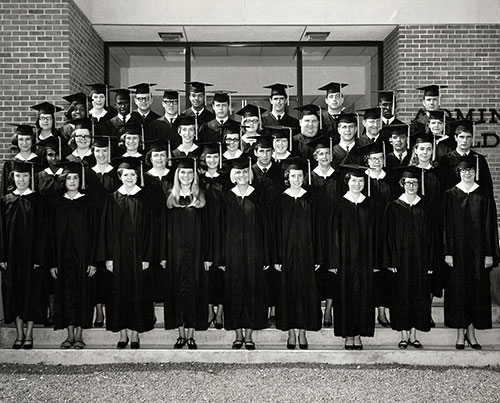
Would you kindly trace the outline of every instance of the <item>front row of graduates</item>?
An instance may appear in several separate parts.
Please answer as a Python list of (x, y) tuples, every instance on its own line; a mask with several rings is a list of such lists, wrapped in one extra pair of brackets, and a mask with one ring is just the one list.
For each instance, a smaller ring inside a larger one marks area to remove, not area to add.
[[(338, 174), (349, 190), (330, 204), (320, 204), (321, 195), (306, 186), (309, 179), (305, 163), (295, 158), (283, 166), (287, 189), (271, 202), (264, 188), (252, 184), (254, 172), (247, 157), (232, 160), (229, 172), (231, 185), (217, 184), (218, 151), (204, 153), (208, 171), (199, 177), (196, 159), (179, 159), (174, 170), (166, 168), (166, 150), (159, 148), (149, 154), (154, 166), (160, 164), (143, 175), (140, 158), (125, 158), (118, 166), (117, 173), (121, 185), (107, 197), (98, 192), (81, 192), (82, 185), (93, 177), (81, 163), (66, 164), (60, 178), (63, 193), (49, 200), (32, 191), (33, 164), (14, 162), (11, 176), (15, 190), (0, 199), (2, 235), (0, 255), (6, 324), (16, 321), (17, 337), (12, 347), (30, 349), (33, 345), (33, 323), (43, 318), (43, 277), (48, 269), (56, 280), (55, 329), (67, 328), (69, 334), (60, 347), (84, 348), (82, 329), (91, 327), (97, 274), (100, 268), (111, 274), (107, 290), (109, 297), (106, 301), (107, 330), (121, 333), (117, 348), (126, 348), (130, 336), (131, 348), (140, 348), (139, 334), (154, 329), (154, 300), (164, 300), (165, 329), (179, 329), (179, 337), (173, 347), (197, 349), (193, 331), (208, 328), (209, 269), (224, 270), (222, 300), (225, 328), (236, 332), (233, 348), (255, 349), (251, 331), (266, 328), (270, 295), (275, 293), (276, 327), (288, 332), (287, 348), (308, 348), (306, 332), (321, 329), (321, 288), (317, 281), (317, 272), (322, 266), (334, 275), (326, 293), (334, 299), (334, 333), (345, 338), (345, 349), (363, 349), (361, 337), (374, 335), (374, 281), (379, 267), (389, 269), (391, 326), (402, 333), (399, 348), (423, 347), (416, 337), (416, 330), (430, 330), (430, 274), (437, 266), (435, 212), (426, 199), (417, 195), (422, 171), (414, 166), (401, 168), (401, 197), (387, 204), (380, 221), (376, 220), (376, 201), (364, 195), (366, 167), (346, 165)], [(462, 349), (466, 342), (480, 349), (473, 330), (491, 328), (491, 306), (488, 269), (497, 264), (499, 255), (495, 205), (492, 198), (475, 183), (475, 159), (465, 156), (458, 164), (460, 183), (445, 192), (443, 204), (444, 250), (448, 267), (445, 288), (445, 325), (458, 329), (456, 348)]]

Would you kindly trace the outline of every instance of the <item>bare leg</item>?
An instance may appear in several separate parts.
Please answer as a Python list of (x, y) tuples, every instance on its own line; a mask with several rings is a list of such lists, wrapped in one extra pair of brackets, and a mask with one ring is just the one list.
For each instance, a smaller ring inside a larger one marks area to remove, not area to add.
[(131, 342), (139, 342), (139, 333), (136, 331), (131, 330), (130, 334)]
[(288, 336), (287, 345), (295, 347), (296, 343), (296, 334), (295, 329), (292, 329), (288, 330)]
[(254, 329), (245, 329), (245, 341), (248, 341), (253, 342), (252, 336), (253, 330)]
[(224, 305), (221, 304), (217, 305), (217, 312), (215, 320), (215, 327), (218, 329), (222, 329), (223, 325), (223, 306)]
[(96, 303), (96, 316), (95, 323), (99, 325), (104, 322), (104, 316), (103, 305), (102, 303), (98, 303), (97, 305)]
[(66, 340), (73, 344), (75, 340), (74, 328), (75, 329), (73, 325), (68, 325), (67, 328), (67, 336)]
[(332, 322), (333, 322), (332, 315), (333, 299), (329, 298), (327, 298), (325, 304), (324, 318), (323, 321), (327, 326), (331, 326)]
[(33, 340), (33, 332), (34, 322), (32, 321), (27, 321), (26, 324), (26, 340)]
[(461, 328), (458, 328), (457, 331), (457, 339), (456, 344), (459, 345), (464, 345), (465, 343), (465, 329)]
[(182, 326), (178, 328), (179, 336), (180, 337), (185, 339), (186, 337), (185, 328)]
[(118, 339), (122, 342), (127, 342), (128, 340), (128, 334), (127, 329), (122, 329), (124, 330), (120, 330), (120, 339)]
[(23, 328), (24, 324), (23, 320), (18, 317), (15, 320), (16, 329), (17, 337), (16, 335), (16, 340), (20, 340), (23, 341), (25, 337), (24, 334), (24, 330)]
[(214, 304), (209, 304), (208, 307), (208, 326), (210, 326), (215, 319), (216, 313), (215, 315)]

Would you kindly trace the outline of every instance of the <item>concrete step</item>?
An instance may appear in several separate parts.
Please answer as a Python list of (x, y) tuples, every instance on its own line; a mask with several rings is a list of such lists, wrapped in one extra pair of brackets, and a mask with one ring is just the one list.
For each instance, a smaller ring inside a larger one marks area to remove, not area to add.
[(458, 351), (451, 348), (443, 349), (405, 350), (381, 348), (366, 349), (362, 351), (348, 351), (338, 348), (302, 350), (286, 350), (283, 346), (260, 348), (254, 351), (223, 349), (212, 349), (207, 346), (197, 350), (182, 350), (164, 349), (157, 346), (144, 346), (139, 350), (125, 350), (90, 348), (82, 350), (65, 350), (46, 348), (39, 348), (28, 351), (7, 349), (1, 351), (0, 362), (5, 363), (42, 364), (47, 365), (73, 365), (127, 363), (173, 363), (186, 362), (209, 363), (248, 364), (275, 363), (319, 363), (339, 365), (359, 365), (390, 364), (436, 366), (449, 366), (498, 367), (500, 360), (500, 350), (496, 349), (477, 351), (469, 349)]
[[(456, 330), (438, 326), (427, 333), (418, 332), (417, 337), (425, 347), (440, 348), (454, 347), (456, 339)], [(235, 333), (231, 331), (209, 329), (205, 331), (196, 332), (195, 337), (197, 343), (200, 348), (211, 346), (222, 349), (230, 347), (235, 337)], [(140, 335), (142, 347), (157, 346), (162, 349), (171, 349), (179, 333), (175, 330), (165, 330), (158, 326), (149, 332)], [(377, 326), (374, 337), (367, 337), (362, 339), (365, 346), (369, 348), (395, 348), (400, 340), (399, 332)], [(332, 328), (314, 332), (308, 332), (307, 337), (311, 349), (324, 348), (343, 348), (344, 340), (339, 337), (335, 337)], [(104, 329), (89, 329), (84, 331), (84, 339), (88, 347), (114, 348), (119, 338), (117, 333), (108, 332)], [(34, 332), (34, 343), (36, 347), (47, 347), (58, 348), (60, 344), (66, 337), (66, 330), (55, 331), (49, 328), (35, 327)], [(253, 340), (260, 347), (276, 346), (286, 346), (287, 332), (274, 329), (266, 329), (254, 332)], [(500, 325), (496, 324), (492, 330), (477, 331), (477, 338), (485, 348), (492, 349), (486, 346), (500, 346)], [(14, 326), (2, 326), (0, 330), (0, 348), (9, 349), (17, 336)]]

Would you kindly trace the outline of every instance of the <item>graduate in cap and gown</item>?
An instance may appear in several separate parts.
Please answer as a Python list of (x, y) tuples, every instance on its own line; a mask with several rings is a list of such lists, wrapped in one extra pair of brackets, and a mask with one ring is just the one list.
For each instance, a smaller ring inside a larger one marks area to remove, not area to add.
[(444, 110), (438, 110), (429, 112), (428, 132), (434, 136), (434, 160), (439, 162), (443, 156), (456, 149), (456, 142), (452, 135), (449, 134), (446, 129), (451, 128), (447, 124), (447, 118)]
[(75, 126), (68, 145), (73, 148), (73, 152), (65, 157), (69, 161), (80, 162), (88, 168), (93, 167), (96, 163), (95, 156), (93, 155), (91, 146), (92, 144), (92, 122), (88, 119), (78, 119), (77, 121), (73, 121), (74, 126)]
[(108, 102), (110, 85), (101, 83), (86, 84), (86, 86), (90, 88), (89, 99), (92, 107), (88, 112), (88, 116), (92, 123), (92, 128), (91, 133), (94, 135), (95, 126), (99, 126), (101, 134), (108, 135), (117, 135), (114, 126), (110, 121), (116, 114), (116, 111), (110, 107)]
[(373, 300), (374, 304), (377, 308), (377, 319), (379, 324), (384, 327), (389, 327), (390, 324), (386, 314), (386, 309), (389, 303), (388, 299), (387, 274), (387, 270), (382, 270), (383, 266), (383, 255), (384, 239), (382, 231), (382, 220), (385, 208), (392, 199), (392, 193), (387, 173), (385, 170), (385, 144), (381, 141), (368, 144), (359, 148), (354, 151), (361, 156), (368, 168), (365, 172), (366, 176), (366, 185), (363, 190), (363, 194), (370, 198), (371, 207), (374, 220), (374, 256), (375, 262), (373, 280)]
[(333, 144), (338, 144), (340, 140), (340, 136), (337, 129), (337, 118), (345, 109), (343, 105), (344, 101), (344, 96), (341, 89), (349, 85), (345, 83), (335, 82), (331, 82), (317, 89), (321, 91), (326, 91), (325, 98), (325, 103), (327, 107), (322, 113), (323, 133), (332, 138)]
[(48, 102), (44, 102), (30, 107), (37, 111), (37, 117), (35, 125), (37, 129), (36, 138), (36, 142), (40, 141), (52, 136), (57, 137), (61, 136), (58, 129), (56, 127), (56, 113), (63, 110), (63, 109), (55, 105)]
[[(415, 89), (422, 91), (422, 104), (423, 108), (420, 108), (415, 117), (410, 124), (412, 134), (418, 132), (427, 132), (429, 128), (429, 117), (431, 111), (437, 111), (441, 109), (441, 89), (449, 88), (447, 86), (433, 84), (420, 87)], [(445, 110), (447, 115), (451, 116), (450, 112)]]
[(171, 329), (178, 328), (179, 336), (173, 348), (180, 349), (187, 345), (189, 349), (198, 349), (194, 336), (195, 330), (206, 330), (208, 326), (208, 271), (212, 263), (207, 260), (208, 253), (207, 248), (206, 229), (207, 221), (205, 208), (206, 202), (204, 192), (200, 190), (195, 158), (179, 158), (176, 165), (173, 186), (167, 198), (167, 255), (164, 310), (165, 329)]
[(242, 116), (241, 123), (242, 130), (241, 135), (241, 151), (249, 155), (253, 154), (252, 153), (252, 146), (255, 141), (253, 137), (259, 135), (263, 128), (262, 116), (267, 110), (257, 105), (251, 104), (246, 104), (244, 107), (236, 112), (237, 115)]
[(184, 111), (182, 114), (187, 116), (194, 117), (197, 127), (201, 127), (205, 123), (209, 122), (215, 118), (215, 114), (211, 111), (207, 109), (206, 104), (206, 87), (213, 86), (212, 84), (196, 81), (184, 82), (188, 86), (189, 100), (191, 104), (191, 107)]
[(11, 172), (13, 164), (17, 161), (22, 162), (27, 162), (29, 161), (39, 163), (40, 159), (38, 155), (35, 152), (37, 148), (35, 142), (35, 137), (34, 126), (23, 124), (8, 124), (17, 128), (11, 138), (11, 149), (18, 153), (11, 159), (5, 161), (2, 170), (2, 180), (1, 195), (5, 195), (10, 192), (8, 179)]
[(226, 330), (234, 330), (236, 334), (232, 349), (239, 349), (244, 345), (247, 350), (255, 350), (255, 344), (252, 337), (252, 332), (267, 327), (267, 318), (268, 308), (264, 274), (269, 268), (270, 256), (269, 252), (271, 247), (268, 237), (270, 223), (265, 214), (266, 206), (262, 201), (262, 196), (257, 189), (250, 184), (252, 178), (251, 161), (250, 157), (245, 156), (231, 161), (230, 178), (234, 186), (224, 194), (223, 258), (224, 276), (224, 326)]
[[(224, 151), (222, 155), (223, 163), (223, 169), (226, 173), (228, 169), (228, 162), (234, 159), (240, 158), (241, 156), (246, 155), (241, 149), (247, 146), (244, 145), (250, 143), (243, 143), (241, 137), (240, 125), (232, 125), (226, 128), (222, 141), (224, 147)], [(252, 152), (252, 147), (250, 146), (249, 151)], [(243, 145), (243, 147), (239, 146)]]
[(295, 329), (299, 329), (298, 340), (300, 349), (308, 349), (308, 342), (306, 336), (306, 330), (317, 331), (321, 329), (321, 301), (317, 291), (315, 270), (319, 269), (315, 247), (317, 240), (317, 231), (314, 195), (304, 188), (305, 182), (310, 183), (309, 173), (304, 163), (297, 159), (297, 161), (289, 161), (285, 170), (285, 183), (289, 187), (276, 199), (273, 221), (275, 228), (276, 251), (274, 255), (275, 270), (279, 272), (276, 309), (276, 329), (288, 331), (287, 348), (293, 350), (296, 346), (297, 338)]
[(273, 139), (272, 145), (273, 149), (272, 156), (273, 161), (278, 163), (294, 156), (293, 149), (293, 129), (288, 127), (282, 126), (270, 126), (265, 129)]
[(498, 266), (499, 258), (499, 248), (497, 224), (497, 212), (493, 198), (475, 182), (476, 159), (471, 156), (463, 156), (457, 166), (460, 176), (460, 182), (445, 192), (443, 201), (444, 229), (444, 253), (447, 266), (446, 274), (444, 302), (445, 326), (457, 329), (456, 349), (464, 349), (466, 343), (474, 349), (482, 349), (476, 338), (475, 329), (491, 329), (492, 321), (490, 285), (490, 272), (492, 268)]
[(320, 129), (320, 122), (319, 117), (321, 113), (321, 109), (318, 105), (310, 104), (308, 105), (304, 105), (294, 108), (300, 112), (299, 126), (300, 124), (300, 133), (293, 136), (293, 149), (297, 155), (301, 156), (305, 160), (312, 160), (313, 149), (307, 145), (316, 137), (317, 137)]
[[(48, 208), (42, 196), (32, 190), (34, 186), (34, 163), (15, 161), (8, 179), (13, 183), (12, 192), (0, 198), (0, 222), (1, 226), (0, 265), (2, 272), (2, 289), (4, 316), (4, 320), (7, 325), (15, 321), (17, 335), (13, 345), (14, 349), (31, 349), (33, 345), (33, 323), (43, 323), (47, 315), (46, 274), (42, 267), (50, 262), (52, 258), (50, 223)], [(23, 331), (26, 324), (26, 332)]]
[(332, 210), (336, 208), (336, 204), (341, 196), (345, 193), (343, 178), (338, 171), (332, 167), (332, 158), (331, 154), (332, 150), (333, 138), (323, 135), (316, 138), (307, 145), (314, 148), (313, 157), (318, 165), (311, 171), (311, 191), (315, 195), (316, 201), (316, 218), (319, 234), (316, 240), (315, 245), (318, 256), (317, 261), (321, 266), (316, 272), (316, 280), (318, 288), (318, 293), (321, 300), (326, 300), (323, 322), (323, 327), (332, 327), (333, 323), (332, 314), (332, 310), (334, 295), (333, 288), (333, 275), (328, 269), (326, 265), (327, 242), (328, 220)]
[(112, 135), (119, 137), (125, 133), (130, 126), (139, 127), (143, 125), (142, 118), (140, 121), (135, 119), (132, 115), (130, 97), (131, 99), (131, 90), (124, 88), (118, 89), (110, 89), (111, 92), (115, 93), (114, 102), (114, 107), (117, 112), (117, 114), (109, 120), (112, 124), (114, 128)]
[(440, 159), (441, 178), (443, 183), (443, 188), (446, 190), (451, 188), (460, 182), (460, 178), (459, 173), (456, 168), (459, 162), (461, 157), (469, 155), (473, 156), (476, 161), (475, 171), (476, 171), (476, 183), (481, 186), (483, 191), (493, 195), (493, 184), (491, 174), (487, 160), (483, 155), (478, 153), (471, 148), (474, 140), (474, 125), (472, 121), (466, 120), (448, 122), (448, 127), (449, 135), (453, 136), (457, 145), (455, 150), (451, 151)]
[(207, 258), (212, 264), (209, 270), (209, 295), (208, 322), (209, 326), (213, 323), (216, 329), (223, 329), (223, 272), (220, 268), (224, 262), (223, 253), (224, 222), (223, 215), (224, 209), (223, 196), (225, 191), (230, 187), (230, 183), (227, 172), (222, 171), (223, 166), (222, 161), (222, 144), (221, 142), (203, 144), (203, 152), (200, 163), (200, 187), (205, 194), (206, 202), (206, 215), (208, 222), (206, 229), (207, 233), (206, 235), (209, 245), (208, 247)]
[(61, 156), (59, 145), (59, 142), (54, 138), (49, 138), (38, 143), (39, 148), (41, 149), (42, 170), (38, 173), (37, 180), (38, 185), (37, 188), (40, 194), (50, 200), (61, 194), (62, 186), (61, 182), (58, 180), (63, 171), (63, 167), (59, 164)]
[(194, 143), (198, 135), (198, 130), (199, 128), (196, 123), (196, 119), (192, 116), (183, 115), (185, 116), (180, 116), (177, 123), (178, 127), (178, 133), (181, 139), (181, 144), (176, 148), (172, 152), (172, 156), (176, 158), (198, 158), (201, 156), (203, 149)]
[(337, 128), (340, 138), (339, 143), (334, 145), (332, 149), (332, 164), (334, 168), (338, 168), (341, 164), (360, 164), (360, 158), (351, 152), (360, 145), (357, 136), (359, 136), (357, 114), (351, 113), (342, 113), (337, 118)]
[(164, 115), (151, 122), (149, 129), (146, 133), (146, 141), (151, 141), (158, 140), (170, 145), (171, 149), (177, 148), (182, 142), (182, 140), (178, 132), (178, 126), (177, 122), (180, 114), (180, 98), (179, 91), (174, 89), (164, 89), (163, 92), (162, 105), (164, 109)]
[(334, 316), (334, 335), (345, 338), (345, 350), (363, 350), (361, 336), (372, 337), (374, 333), (373, 272), (377, 265), (375, 258), (374, 226), (375, 220), (370, 198), (361, 193), (366, 186), (366, 167), (357, 165), (343, 165), (344, 178), (349, 190), (340, 198), (330, 217), (329, 224), (330, 228), (328, 242), (328, 266), (336, 276), (335, 281), (335, 302), (333, 306)]
[(131, 117), (141, 125), (144, 127), (146, 139), (147, 141), (149, 138), (149, 133), (152, 122), (160, 118), (160, 115), (151, 110), (151, 106), (153, 102), (153, 97), (150, 89), (158, 84), (155, 83), (140, 83), (127, 88), (135, 91), (132, 96), (137, 109), (131, 113)]
[(74, 129), (74, 125), (70, 122), (77, 119), (88, 118), (88, 99), (86, 94), (80, 92), (61, 97), (65, 100), (70, 103), (69, 107), (64, 113), (66, 121), (60, 129), (61, 134), (64, 139), (66, 143), (70, 140), (71, 135)]
[(382, 110), (382, 114), (381, 118), (383, 126), (404, 124), (404, 122), (396, 118), (395, 113), (396, 112), (395, 97), (397, 91), (391, 90), (377, 90), (378, 96), (378, 105)]
[[(112, 273), (112, 283), (111, 296), (107, 302), (106, 309), (106, 329), (113, 332), (121, 332), (116, 348), (122, 349), (126, 347), (129, 341), (128, 329), (130, 331), (131, 348), (136, 349), (140, 348), (139, 333), (146, 332), (154, 328), (154, 312), (153, 295), (151, 291), (151, 276), (148, 268), (152, 260), (153, 230), (153, 218), (149, 197), (139, 185), (142, 181), (140, 166), (143, 162), (138, 158), (124, 157), (118, 165), (117, 172), (122, 185), (111, 196), (104, 207), (96, 261), (105, 261), (107, 270)], [(165, 264), (163, 255), (160, 258)]]
[(289, 103), (289, 100), (287, 92), (288, 89), (293, 87), (293, 85), (277, 83), (262, 87), (271, 90), (269, 101), (273, 110), (264, 112), (261, 117), (263, 127), (272, 126), (277, 126), (298, 127), (299, 123), (297, 119), (291, 116), (287, 113), (286, 108)]
[(391, 188), (392, 194), (392, 199), (399, 197), (401, 190), (399, 182), (400, 176), (400, 172), (393, 168), (410, 165), (409, 164), (411, 156), (410, 147), (410, 130), (409, 125), (403, 124), (393, 124), (382, 127), (381, 135), (386, 142), (390, 144), (392, 151), (388, 152), (386, 156), (386, 170)]
[(430, 291), (429, 276), (436, 264), (434, 246), (435, 242), (430, 213), (424, 200), (418, 195), (421, 173), (419, 169), (413, 166), (395, 167), (399, 174), (402, 193), (397, 199), (389, 202), (385, 210), (383, 220), (383, 267), (389, 270), (388, 290), (391, 325), (392, 329), (401, 332), (401, 337), (398, 347), (405, 350), (410, 345), (418, 349), (423, 347), (417, 338), (416, 331), (430, 332), (431, 302), (429, 298)]
[(362, 146), (372, 143), (382, 141), (381, 130), (382, 130), (381, 111), (381, 107), (377, 107), (373, 108), (369, 108), (357, 111), (359, 112), (363, 112), (363, 117), (362, 124), (364, 127), (363, 133), (359, 136), (359, 144)]
[(64, 167), (60, 179), (64, 194), (57, 197), (52, 201), (52, 217), (51, 221), (53, 230), (54, 257), (50, 270), (52, 276), (55, 280), (54, 329), (67, 329), (67, 337), (62, 343), (60, 348), (69, 348), (74, 347), (81, 350), (86, 345), (83, 339), (83, 330), (92, 327), (92, 323), (95, 297), (96, 245), (98, 239), (101, 209), (96, 209), (96, 205), (90, 196), (83, 193), (84, 183), (83, 164), (75, 162), (67, 162)]
[(231, 110), (231, 93), (226, 91), (218, 91), (214, 93), (212, 104), (212, 108), (215, 114), (215, 118), (201, 125), (199, 132), (199, 142), (218, 142), (222, 141), (225, 131), (225, 127), (232, 125), (238, 125), (238, 122), (230, 118)]

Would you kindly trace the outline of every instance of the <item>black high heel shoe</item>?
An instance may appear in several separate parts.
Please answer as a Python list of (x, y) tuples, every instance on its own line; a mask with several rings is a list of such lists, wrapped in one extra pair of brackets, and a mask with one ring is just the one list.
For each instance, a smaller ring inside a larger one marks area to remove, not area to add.
[(464, 338), (466, 343), (473, 349), (478, 350), (482, 349), (482, 346), (478, 343), (471, 343), (471, 342), (467, 334), (465, 334)]
[(308, 348), (308, 342), (306, 338), (304, 336), (305, 343), (301, 343), (300, 340), (300, 335), (299, 337), (299, 348), (303, 350), (307, 350)]
[(290, 350), (294, 350), (296, 347), (296, 343), (290, 343), (290, 339), (288, 337), (287, 342), (287, 349)]
[(126, 345), (127, 347), (129, 340), (127, 336), (127, 339), (124, 341), (120, 340), (117, 344), (116, 346), (118, 349), (122, 349), (126, 348)]
[(196, 350), (197, 349), (197, 345), (194, 339), (195, 338), (188, 338), (186, 342), (188, 349), (192, 350)]
[(186, 345), (186, 341), (187, 342), (185, 337), (178, 337), (175, 344), (173, 345), (174, 349), (181, 349)]
[(29, 350), (33, 349), (33, 339), (25, 339), (24, 343), (22, 348), (25, 350)]
[(465, 344), (461, 343), (458, 343), (458, 341), (455, 345), (456, 350), (464, 350), (465, 348)]

